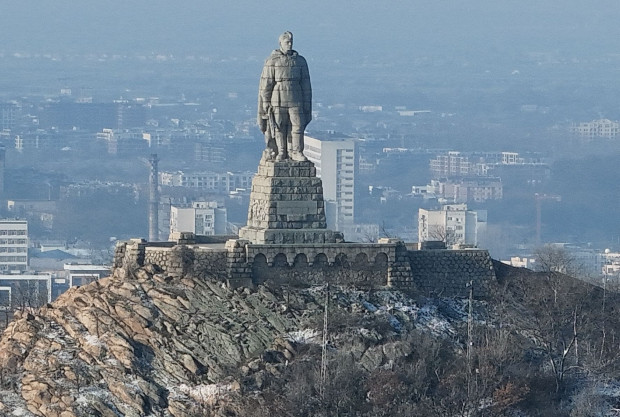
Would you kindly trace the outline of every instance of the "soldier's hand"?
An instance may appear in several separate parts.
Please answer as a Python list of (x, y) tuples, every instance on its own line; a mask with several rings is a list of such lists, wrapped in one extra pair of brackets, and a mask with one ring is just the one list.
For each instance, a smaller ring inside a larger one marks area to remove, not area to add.
[(260, 119), (259, 124), (259, 128), (263, 134), (266, 132), (267, 128), (267, 119)]

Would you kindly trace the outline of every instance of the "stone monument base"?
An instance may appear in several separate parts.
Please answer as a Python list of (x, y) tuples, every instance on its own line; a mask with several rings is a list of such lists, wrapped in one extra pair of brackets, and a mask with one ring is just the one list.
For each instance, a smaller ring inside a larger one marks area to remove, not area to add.
[(342, 233), (326, 229), (268, 229), (249, 227), (247, 226), (240, 229), (239, 234), (240, 239), (246, 239), (256, 244), (310, 244), (341, 243), (345, 241)]
[(321, 179), (316, 177), (316, 169), (311, 161), (268, 161), (264, 159), (259, 163), (258, 172), (252, 182), (247, 226), (239, 230), (239, 239), (245, 239), (255, 244), (285, 244), (334, 243), (343, 242), (343, 237), (341, 233), (326, 229), (325, 209)]

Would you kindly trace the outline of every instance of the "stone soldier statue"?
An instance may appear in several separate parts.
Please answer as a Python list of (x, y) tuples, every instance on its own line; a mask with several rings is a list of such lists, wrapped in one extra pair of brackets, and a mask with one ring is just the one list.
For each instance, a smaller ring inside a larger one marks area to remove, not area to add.
[(266, 155), (268, 159), (279, 161), (290, 159), (297, 161), (307, 161), (303, 154), (304, 142), (303, 136), (305, 128), (312, 118), (311, 109), (312, 94), (309, 73), (306, 61), (302, 56), (292, 49), (293, 41), (293, 33), (286, 31), (279, 38), (279, 49), (273, 51), (266, 60), (262, 72), (259, 86), (258, 109), (258, 124), (265, 137), (267, 144)]

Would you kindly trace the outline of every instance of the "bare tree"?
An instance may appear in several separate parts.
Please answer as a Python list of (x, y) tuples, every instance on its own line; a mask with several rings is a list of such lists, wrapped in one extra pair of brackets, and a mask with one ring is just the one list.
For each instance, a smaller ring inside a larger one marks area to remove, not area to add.
[(443, 242), (448, 246), (456, 244), (456, 237), (454, 231), (441, 225), (430, 225), (428, 234), (429, 240), (437, 241), (441, 241)]
[(572, 276), (577, 276), (583, 273), (583, 267), (577, 263), (576, 259), (568, 253), (566, 249), (560, 246), (548, 244), (538, 248), (534, 252), (534, 256), (537, 270), (543, 272), (561, 273)]

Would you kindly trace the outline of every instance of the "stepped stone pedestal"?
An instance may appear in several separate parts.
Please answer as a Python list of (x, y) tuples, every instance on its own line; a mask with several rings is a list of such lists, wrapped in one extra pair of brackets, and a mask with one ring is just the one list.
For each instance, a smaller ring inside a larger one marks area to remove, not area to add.
[(239, 238), (248, 240), (254, 244), (280, 244), (339, 243), (344, 241), (341, 233), (326, 229), (325, 209), (321, 179), (316, 177), (316, 169), (311, 161), (267, 161), (262, 159), (258, 167), (258, 174), (253, 178), (247, 226), (240, 229)]

